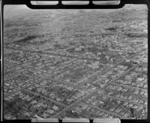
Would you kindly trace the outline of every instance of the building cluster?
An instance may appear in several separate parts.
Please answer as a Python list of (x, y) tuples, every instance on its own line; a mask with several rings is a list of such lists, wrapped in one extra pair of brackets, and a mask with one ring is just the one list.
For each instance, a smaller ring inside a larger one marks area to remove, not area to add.
[[(51, 15), (46, 12), (43, 14), (36, 13), (43, 17), (38, 18), (33, 14), (34, 18), (30, 19), (30, 15), (19, 19), (23, 21), (10, 22), (4, 30), (8, 33), (5, 35), (4, 56), (4, 119), (23, 119), (42, 118), (46, 119), (51, 118), (63, 118), (67, 117), (72, 118), (110, 118), (133, 119), (146, 119), (148, 114), (148, 81), (147, 77), (148, 73), (147, 65), (148, 61), (147, 40), (146, 33), (143, 28), (147, 25), (145, 19), (144, 12), (137, 17), (139, 13), (135, 14), (129, 12), (129, 10), (125, 13), (123, 8), (123, 11), (112, 14), (111, 11), (108, 17), (105, 13), (100, 13), (99, 11), (95, 10), (85, 12), (81, 10), (75, 14), (67, 14), (62, 11), (56, 12), (58, 18), (52, 17), (50, 22)], [(28, 21), (24, 21), (26, 17)]]
[[(6, 119), (24, 119), (32, 118), (36, 116), (43, 118), (60, 117), (72, 117), (76, 118), (81, 117), (89, 117), (112, 118), (116, 117), (121, 118), (137, 118), (141, 119), (146, 118), (147, 112), (147, 68), (146, 64), (143, 65), (135, 63), (135, 61), (131, 59), (129, 60), (120, 60), (120, 62), (112, 63), (102, 63), (101, 60), (95, 60), (87, 58), (82, 58), (64, 56), (56, 54), (50, 54), (42, 52), (40, 53), (33, 52), (29, 53), (29, 51), (19, 50), (10, 48), (7, 54), (7, 49), (6, 51), (5, 62), (4, 69), (5, 67), (4, 80), (4, 106), (5, 108), (4, 115)], [(77, 50), (80, 50), (85, 47), (82, 47)], [(21, 62), (20, 59), (24, 61), (25, 62)], [(19, 55), (20, 52), (23, 55)]]

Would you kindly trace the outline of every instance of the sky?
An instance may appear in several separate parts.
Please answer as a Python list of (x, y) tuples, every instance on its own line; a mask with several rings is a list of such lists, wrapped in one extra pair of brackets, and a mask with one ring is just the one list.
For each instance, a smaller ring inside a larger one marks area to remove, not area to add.
[[(25, 5), (5, 5), (4, 8), (4, 19), (9, 19), (19, 16), (23, 16), (21, 15), (27, 14), (34, 11), (39, 11), (37, 10), (33, 10), (29, 8)], [(134, 9), (132, 10), (137, 9), (144, 9), (147, 7), (144, 5), (125, 5), (125, 7), (123, 8), (130, 9)], [(105, 10), (101, 10), (99, 11), (103, 11)]]
[[(26, 5), (8, 5), (4, 7), (4, 12), (5, 18), (4, 16), (5, 19), (15, 17), (13, 16), (17, 16), (25, 14), (31, 11), (30, 10)], [(79, 1), (79, 2), (75, 1), (69, 2), (71, 1), (67, 1), (63, 0), (65, 1), (62, 3), (67, 4), (72, 4), (76, 3), (76, 4), (80, 2), (81, 3), (84, 4), (88, 4), (87, 1)], [(32, 1), (34, 5), (36, 2)]]

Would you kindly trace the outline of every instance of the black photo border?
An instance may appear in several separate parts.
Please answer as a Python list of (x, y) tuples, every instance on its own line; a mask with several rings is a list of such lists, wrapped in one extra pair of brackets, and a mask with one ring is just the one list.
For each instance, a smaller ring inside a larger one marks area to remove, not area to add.
[[(3, 21), (4, 13), (4, 6), (7, 5), (25, 5), (30, 8), (33, 9), (117, 9), (121, 8), (126, 4), (143, 4), (147, 5), (148, 11), (148, 26), (147, 24), (148, 30), (148, 59), (149, 57), (149, 49), (150, 43), (149, 38), (150, 40), (150, 33), (149, 35), (150, 29), (150, 0), (119, 0), (121, 1), (120, 4), (116, 5), (96, 5), (92, 4), (92, 0), (88, 0), (91, 1), (89, 3), (91, 4), (87, 5), (62, 5), (61, 2), (63, 0), (50, 0), (53, 1), (58, 1), (60, 2), (56, 5), (32, 5), (30, 2), (30, 0), (0, 0), (0, 23), (1, 31), (0, 29), (1, 35), (0, 34), (1, 44), (1, 79), (1, 121), (6, 122), (13, 122), (10, 120), (4, 120), (3, 113), (3, 102), (4, 92), (3, 88), (4, 86), (3, 82), (4, 78), (4, 73), (3, 75), (4, 67), (3, 65), (4, 61), (4, 47), (3, 42), (4, 32), (3, 28), (4, 20)], [(149, 70), (149, 64), (148, 65), (148, 103), (148, 116), (146, 120), (122, 119), (121, 118), (121, 123), (126, 123), (130, 122), (137, 123), (150, 123), (150, 88), (149, 77), (150, 79)], [(88, 121), (91, 123), (92, 123), (94, 119)], [(31, 120), (26, 120), (26, 122), (31, 122)], [(61, 123), (63, 123), (63, 121), (61, 120), (58, 121)], [(15, 122), (20, 122), (19, 120), (15, 120)], [(66, 0), (64, 1), (68, 1), (70, 0)], [(149, 59), (148, 62), (149, 63)]]

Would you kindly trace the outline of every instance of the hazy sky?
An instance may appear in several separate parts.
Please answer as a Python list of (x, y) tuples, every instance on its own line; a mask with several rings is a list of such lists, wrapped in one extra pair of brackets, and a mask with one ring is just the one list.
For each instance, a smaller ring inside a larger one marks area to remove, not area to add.
[(24, 14), (25, 13), (30, 12), (30, 9), (25, 5), (5, 5), (4, 8), (4, 17), (5, 19), (20, 15)]
[[(39, 10), (33, 10), (29, 8), (25, 5), (6, 5), (4, 8), (4, 18), (6, 19), (10, 19), (10, 18), (19, 16), (32, 12), (37, 11)], [(146, 7), (146, 5), (125, 5), (125, 7), (123, 8), (128, 9), (145, 9)], [(107, 10), (102, 10), (105, 11)], [(101, 9), (100, 11), (102, 11)], [(113, 11), (112, 9), (111, 11)]]

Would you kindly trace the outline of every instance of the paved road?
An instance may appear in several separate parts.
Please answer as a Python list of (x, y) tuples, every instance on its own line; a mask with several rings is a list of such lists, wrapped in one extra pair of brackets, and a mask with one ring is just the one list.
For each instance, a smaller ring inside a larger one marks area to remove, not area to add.
[(29, 90), (22, 88), (21, 90), (26, 92), (29, 93), (33, 94), (37, 96), (39, 96), (45, 99), (55, 103), (64, 107), (68, 106), (66, 105), (51, 99), (42, 95), (38, 93), (33, 92)]
[[(57, 117), (64, 112), (71, 109), (72, 108), (78, 104), (82, 101), (86, 100), (87, 99), (98, 92), (100, 90), (98, 89), (95, 90), (91, 92), (91, 93), (80, 99), (66, 108), (61, 111), (52, 117), (56, 118)], [(115, 78), (114, 80), (110, 81), (107, 85), (114, 82), (120, 77), (128, 72), (132, 69), (134, 69), (132, 68), (137, 66), (134, 66), (131, 68), (127, 71), (126, 71), (120, 75)]]

